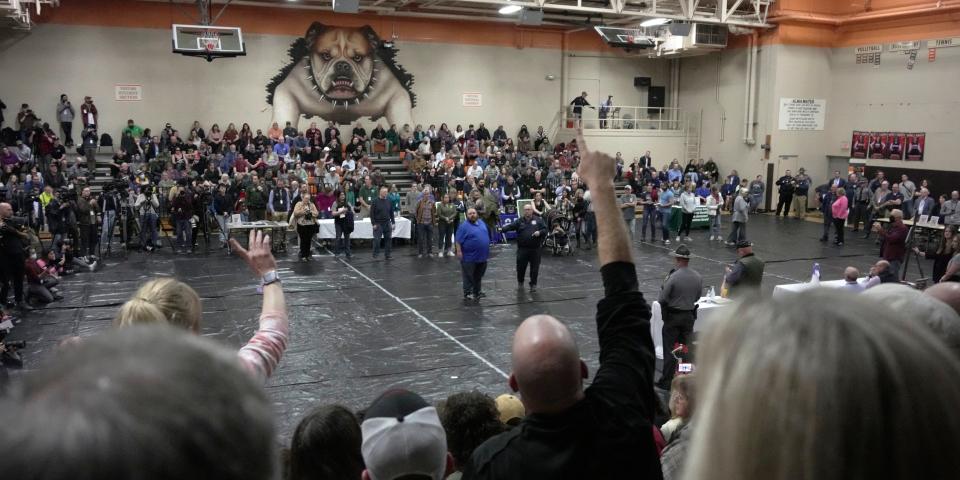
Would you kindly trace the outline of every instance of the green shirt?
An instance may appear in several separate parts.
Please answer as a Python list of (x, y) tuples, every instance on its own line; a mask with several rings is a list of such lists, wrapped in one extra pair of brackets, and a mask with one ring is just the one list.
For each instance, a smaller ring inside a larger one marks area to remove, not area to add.
[(361, 200), (365, 202), (368, 206), (372, 204), (377, 195), (378, 188), (376, 186), (372, 186), (368, 187), (365, 184), (360, 190), (359, 194)]
[(138, 139), (143, 135), (143, 130), (140, 126), (136, 125), (132, 125), (127, 127), (123, 129), (122, 134), (131, 133), (131, 135), (134, 139)]

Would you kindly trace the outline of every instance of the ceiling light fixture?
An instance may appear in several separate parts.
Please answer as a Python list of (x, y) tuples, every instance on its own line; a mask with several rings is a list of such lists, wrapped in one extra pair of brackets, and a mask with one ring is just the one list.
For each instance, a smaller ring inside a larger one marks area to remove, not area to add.
[(645, 28), (650, 27), (660, 26), (666, 24), (670, 22), (670, 20), (665, 18), (650, 18), (640, 23), (640, 26)]
[(505, 15), (516, 13), (522, 10), (522, 6), (518, 5), (506, 5), (499, 9), (499, 13)]

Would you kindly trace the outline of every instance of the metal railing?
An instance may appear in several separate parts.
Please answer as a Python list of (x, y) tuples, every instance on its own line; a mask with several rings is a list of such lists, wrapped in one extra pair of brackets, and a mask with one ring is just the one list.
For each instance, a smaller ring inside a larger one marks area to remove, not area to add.
[(600, 117), (601, 106), (584, 107), (580, 117), (574, 115), (573, 106), (568, 106), (561, 110), (562, 128), (576, 128), (581, 121), (584, 129), (637, 130), (684, 130), (684, 115), (682, 110), (674, 108), (655, 108), (643, 106), (635, 106), (616, 105), (609, 107), (604, 119)]

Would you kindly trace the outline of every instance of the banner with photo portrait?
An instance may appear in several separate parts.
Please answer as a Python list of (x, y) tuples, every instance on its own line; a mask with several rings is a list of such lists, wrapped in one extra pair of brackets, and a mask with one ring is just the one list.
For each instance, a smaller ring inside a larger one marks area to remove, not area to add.
[(925, 133), (905, 133), (906, 151), (905, 160), (910, 161), (922, 161), (924, 156), (925, 148)]
[(881, 132), (854, 131), (852, 135), (850, 157), (862, 159), (922, 161), (925, 150), (925, 133)]
[(859, 131), (854, 131), (853, 134), (851, 144), (851, 152), (850, 154), (851, 158), (860, 158), (864, 159), (867, 158), (867, 144), (869, 137), (869, 132)]

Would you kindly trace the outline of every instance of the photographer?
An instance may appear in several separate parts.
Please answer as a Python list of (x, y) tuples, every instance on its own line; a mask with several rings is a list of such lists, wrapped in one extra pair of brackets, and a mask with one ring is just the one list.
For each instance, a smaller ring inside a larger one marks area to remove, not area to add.
[(146, 184), (142, 186), (140, 192), (135, 201), (134, 207), (139, 214), (140, 220), (140, 244), (142, 249), (147, 252), (153, 252), (158, 242), (158, 231), (157, 229), (159, 202), (155, 189), (153, 185)]
[(309, 193), (303, 192), (301, 195), (301, 200), (295, 207), (293, 213), (293, 219), (296, 224), (299, 238), (300, 253), (299, 257), (301, 261), (309, 261), (311, 257), (311, 248), (313, 236), (317, 233), (318, 229), (317, 219), (319, 214), (317, 207), (315, 206)]
[(25, 246), (30, 238), (24, 231), (24, 222), (20, 219), (13, 218), (13, 211), (10, 203), (2, 202), (0, 206), (0, 272), (3, 276), (3, 285), (0, 291), (0, 303), (6, 303), (10, 283), (13, 282), (14, 295), (17, 307), (23, 312), (34, 310), (25, 302), (23, 285), (25, 274)]
[(53, 196), (49, 203), (45, 207), (45, 211), (48, 231), (52, 237), (52, 245), (55, 246), (61, 242), (66, 232), (66, 224), (64, 220), (65, 211), (69, 208), (69, 204), (65, 204), (61, 202), (62, 190), (51, 190)]
[(99, 211), (102, 212), (101, 223), (101, 227), (100, 246), (110, 249), (118, 212), (120, 208), (120, 200), (115, 184), (108, 184), (104, 187), (104, 191), (99, 198)]
[(78, 253), (85, 261), (89, 261), (91, 256), (94, 256), (97, 244), (97, 213), (98, 209), (97, 200), (91, 196), (91, 190), (88, 186), (82, 189), (80, 198), (77, 201), (76, 217), (77, 216), (79, 231), (80, 247)]
[(171, 215), (175, 221), (176, 233), (176, 253), (189, 253), (192, 246), (192, 230), (191, 219), (193, 215), (193, 194), (189, 187), (186, 179), (181, 179), (177, 193), (172, 202), (171, 209)]

